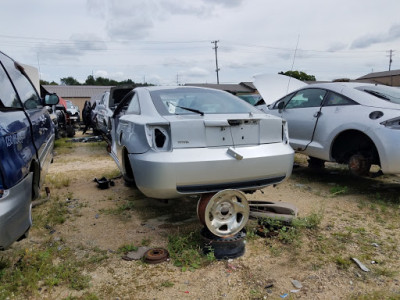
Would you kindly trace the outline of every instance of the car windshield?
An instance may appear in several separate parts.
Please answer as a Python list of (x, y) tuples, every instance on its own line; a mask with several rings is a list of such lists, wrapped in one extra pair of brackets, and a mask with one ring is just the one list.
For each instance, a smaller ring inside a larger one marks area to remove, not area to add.
[(149, 92), (156, 108), (161, 115), (176, 114), (197, 114), (201, 115), (206, 114), (225, 114), (252, 113), (259, 113), (260, 111), (235, 96), (223, 91), (209, 89), (189, 88), (178, 88), (174, 89), (163, 89)]
[(381, 99), (389, 101), (395, 103), (400, 104), (400, 88), (393, 87), (387, 86), (361, 86), (355, 88), (375, 96)]
[(66, 100), (66, 104), (68, 109), (73, 108), (74, 108), (73, 104), (71, 103), (73, 102), (67, 101)]

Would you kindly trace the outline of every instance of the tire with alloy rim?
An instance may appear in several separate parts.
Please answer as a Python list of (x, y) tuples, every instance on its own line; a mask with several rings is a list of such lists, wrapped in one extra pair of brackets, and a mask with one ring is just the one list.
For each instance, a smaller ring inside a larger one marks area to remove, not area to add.
[(249, 218), (249, 213), (250, 211), (248, 202), (244, 193), (238, 190), (224, 190), (214, 194), (206, 194), (202, 196), (197, 205), (197, 214), (201, 223), (206, 226), (211, 233), (219, 237), (226, 237), (235, 235), (243, 229)]

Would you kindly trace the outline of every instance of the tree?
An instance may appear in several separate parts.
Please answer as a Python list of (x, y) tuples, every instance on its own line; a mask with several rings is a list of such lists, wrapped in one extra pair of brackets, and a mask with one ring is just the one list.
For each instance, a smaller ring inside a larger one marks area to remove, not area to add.
[(70, 76), (69, 77), (61, 78), (60, 79), (61, 84), (64, 85), (81, 85), (76, 79)]
[(55, 81), (49, 82), (45, 80), (40, 79), (42, 80), (40, 80), (40, 85), (58, 85), (58, 83), (54, 82)]
[(300, 71), (290, 71), (282, 72), (282, 71), (277, 74), (280, 74), (292, 77), (302, 81), (316, 81), (316, 79), (314, 75), (309, 75), (304, 72)]

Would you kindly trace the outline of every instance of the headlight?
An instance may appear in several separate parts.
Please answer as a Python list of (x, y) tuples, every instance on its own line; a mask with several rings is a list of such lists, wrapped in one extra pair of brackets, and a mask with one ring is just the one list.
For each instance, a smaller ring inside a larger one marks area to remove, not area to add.
[(391, 119), (390, 119), (380, 123), (380, 124), (385, 126), (386, 127), (391, 129), (395, 129), (400, 130), (400, 117), (395, 118)]

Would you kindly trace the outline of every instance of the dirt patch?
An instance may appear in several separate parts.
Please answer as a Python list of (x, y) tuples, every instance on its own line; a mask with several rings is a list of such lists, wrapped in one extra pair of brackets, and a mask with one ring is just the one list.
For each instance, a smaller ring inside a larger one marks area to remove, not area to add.
[[(200, 231), (201, 227), (196, 217), (196, 198), (175, 199), (164, 202), (145, 197), (138, 191), (126, 186), (120, 178), (114, 179), (115, 185), (105, 190), (99, 189), (93, 179), (117, 173), (115, 164), (106, 152), (105, 146), (92, 147), (77, 144), (67, 153), (57, 154), (47, 176), (67, 182), (64, 186), (51, 187), (50, 201), (34, 209), (34, 218), (44, 212), (54, 200), (65, 204), (67, 217), (63, 223), (45, 227), (34, 226), (28, 239), (13, 245), (6, 253), (29, 248), (49, 240), (61, 241), (63, 246), (70, 248), (76, 257), (87, 257), (95, 252), (104, 255), (94, 267), (83, 268), (85, 275), (90, 275), (90, 285), (79, 292), (62, 285), (40, 290), (32, 299), (58, 299), (73, 297), (84, 299), (88, 293), (102, 299), (279, 299), (283, 297), (309, 299), (345, 299), (365, 296), (383, 298), (387, 295), (400, 297), (398, 244), (399, 238), (399, 204), (400, 178), (396, 176), (386, 176), (378, 178), (354, 178), (335, 164), (329, 164), (323, 171), (312, 171), (305, 166), (305, 157), (296, 157), (298, 164), (289, 180), (275, 187), (269, 187), (248, 196), (252, 200), (261, 200), (289, 202), (298, 206), (300, 219), (316, 214), (323, 218), (317, 229), (304, 229), (302, 233), (285, 239), (248, 236), (245, 254), (239, 258), (227, 261), (216, 261), (193, 270), (184, 272), (171, 261), (156, 265), (148, 265), (141, 262), (123, 260), (117, 250), (124, 245), (131, 244), (139, 246), (145, 244), (150, 247), (168, 247), (168, 235)], [(371, 272), (364, 272), (351, 262), (350, 257), (356, 257), (369, 267)], [(299, 280), (303, 286), (296, 289), (291, 280)], [(253, 219), (248, 225), (250, 230), (255, 227), (256, 223)]]

